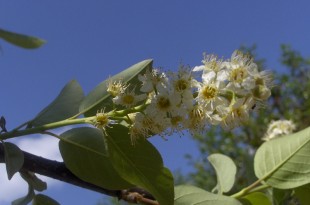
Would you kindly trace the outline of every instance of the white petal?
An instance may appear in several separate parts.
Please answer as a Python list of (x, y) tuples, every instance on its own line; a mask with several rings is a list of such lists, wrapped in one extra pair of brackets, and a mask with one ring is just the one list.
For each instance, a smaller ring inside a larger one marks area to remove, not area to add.
[(203, 73), (202, 76), (203, 83), (206, 83), (204, 84), (212, 82), (212, 80), (216, 77), (216, 73), (213, 71), (209, 71), (211, 72)]
[(194, 72), (199, 71), (200, 71), (204, 70), (205, 66), (203, 65), (199, 65), (201, 66), (195, 66), (193, 69)]

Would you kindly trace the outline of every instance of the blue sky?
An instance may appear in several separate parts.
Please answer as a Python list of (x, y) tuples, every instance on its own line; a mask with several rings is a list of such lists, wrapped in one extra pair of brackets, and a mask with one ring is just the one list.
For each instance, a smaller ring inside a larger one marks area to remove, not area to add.
[[(183, 0), (159, 1), (134, 0), (130, 1), (102, 1), (98, 0), (88, 1), (41, 1), (37, 0), (21, 1), (8, 1), (2, 0), (0, 4), (0, 28), (22, 33), (34, 35), (46, 39), (48, 43), (38, 50), (26, 50), (15, 47), (0, 40), (0, 86), (1, 90), (0, 107), (0, 115), (4, 115), (7, 120), (7, 128), (11, 129), (32, 118), (45, 106), (54, 99), (65, 84), (72, 79), (77, 79), (86, 94), (104, 79), (142, 60), (152, 58), (156, 67), (162, 67), (168, 70), (176, 70), (180, 63), (187, 64), (191, 66), (200, 65), (203, 52), (214, 53), (229, 58), (232, 52), (242, 44), (248, 45), (257, 44), (259, 57), (267, 59), (266, 65), (268, 69), (280, 69), (279, 62), (280, 44), (285, 43), (289, 44), (306, 56), (310, 56), (309, 44), (310, 40), (309, 8), (310, 2), (306, 0), (293, 1), (283, 0), (241, 1), (203, 0), (187, 1)], [(186, 153), (197, 153), (194, 143), (189, 140), (189, 135), (181, 138), (173, 136), (167, 143), (159, 139), (154, 142), (163, 155), (166, 165), (173, 170), (180, 168), (185, 172), (191, 169), (182, 156)], [(94, 204), (102, 197), (98, 194), (68, 185), (51, 182), (52, 184), (46, 193), (53, 197), (63, 204)], [(9, 195), (4, 195), (0, 190), (0, 204), (10, 204), (2, 199), (9, 199)], [(24, 145), (28, 137), (24, 137), (22, 142), (24, 147), (36, 150), (38, 146)]]

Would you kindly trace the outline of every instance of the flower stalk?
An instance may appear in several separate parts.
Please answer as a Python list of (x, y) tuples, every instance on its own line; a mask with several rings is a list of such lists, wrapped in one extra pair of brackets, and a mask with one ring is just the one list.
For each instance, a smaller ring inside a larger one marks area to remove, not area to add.
[(43, 132), (47, 130), (53, 129), (66, 126), (80, 124), (91, 124), (93, 119), (96, 117), (86, 117), (88, 118), (70, 119), (64, 120), (47, 124), (40, 126), (32, 128), (20, 130), (13, 129), (12, 131), (1, 134), (0, 137), (1, 140), (4, 140), (16, 137), (24, 136), (26, 135), (35, 134)]

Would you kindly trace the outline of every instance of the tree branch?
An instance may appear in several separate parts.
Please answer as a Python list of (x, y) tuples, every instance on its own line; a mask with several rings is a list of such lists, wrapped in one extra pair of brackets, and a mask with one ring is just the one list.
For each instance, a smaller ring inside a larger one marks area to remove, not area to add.
[[(150, 200), (154, 203), (146, 203), (151, 204), (157, 203), (152, 195), (144, 190), (139, 188), (133, 188), (126, 190), (109, 190), (95, 185), (84, 181), (77, 177), (71, 172), (66, 168), (65, 163), (52, 160), (37, 156), (27, 152), (23, 151), (24, 157), (24, 162), (22, 170), (29, 171), (42, 175), (55, 179), (71, 184), (87, 189), (120, 199), (127, 201), (138, 203), (140, 201), (141, 203), (141, 198), (146, 200)], [(2, 143), (0, 143), (0, 163), (5, 163), (4, 152), (4, 148)], [(132, 192), (137, 194), (137, 198), (131, 198), (127, 196), (132, 196)]]

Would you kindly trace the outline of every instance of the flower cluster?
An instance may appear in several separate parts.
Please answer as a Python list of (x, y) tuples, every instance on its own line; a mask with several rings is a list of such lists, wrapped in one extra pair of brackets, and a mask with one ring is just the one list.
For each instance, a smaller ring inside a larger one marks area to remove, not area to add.
[(239, 51), (236, 51), (232, 54), (231, 59), (225, 61), (213, 55), (205, 56), (202, 66), (198, 66), (193, 69), (195, 71), (202, 71), (202, 82), (198, 84), (198, 95), (196, 99), (198, 104), (207, 110), (207, 116), (211, 124), (220, 124), (225, 128), (232, 128), (247, 120), (249, 116), (249, 112), (257, 107), (267, 100), (271, 94), (272, 79), (270, 73), (265, 71), (259, 72), (257, 66), (249, 55), (246, 55)]
[(281, 136), (291, 134), (296, 129), (296, 125), (290, 120), (279, 120), (275, 121), (272, 121), (269, 125), (266, 133), (263, 139), (264, 141), (268, 141)]
[[(121, 105), (126, 109), (130, 109), (134, 111), (128, 115), (131, 138), (148, 137), (157, 134), (164, 136), (170, 135), (176, 132), (182, 133), (183, 130), (188, 130), (195, 133), (205, 131), (209, 125), (220, 125), (225, 128), (229, 129), (237, 126), (248, 119), (251, 111), (257, 109), (263, 102), (267, 100), (271, 93), (272, 79), (270, 73), (265, 71), (259, 71), (257, 66), (251, 57), (239, 51), (235, 51), (229, 60), (220, 59), (213, 55), (205, 55), (201, 65), (193, 68), (182, 67), (176, 72), (164, 73), (157, 69), (149, 70), (137, 77), (141, 83), (140, 91), (136, 93), (137, 88), (130, 85), (125, 85), (120, 82), (112, 82), (108, 87), (109, 91), (113, 97), (113, 102), (117, 105)], [(143, 109), (138, 111), (132, 108), (138, 105), (145, 105)], [(198, 75), (200, 80), (196, 79)]]

